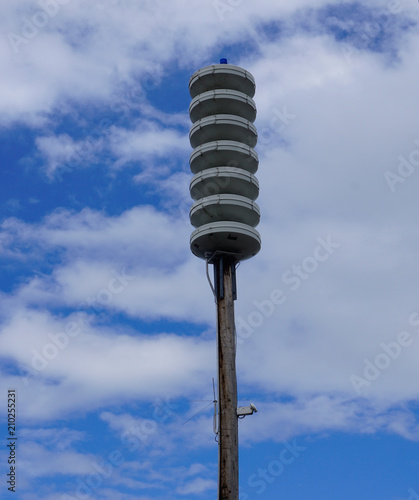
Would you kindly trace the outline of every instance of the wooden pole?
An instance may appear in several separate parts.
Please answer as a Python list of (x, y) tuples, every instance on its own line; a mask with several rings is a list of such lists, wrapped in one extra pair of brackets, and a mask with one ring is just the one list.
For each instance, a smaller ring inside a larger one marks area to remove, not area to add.
[(235, 280), (235, 262), (225, 257), (221, 257), (215, 264), (217, 295), (218, 358), (218, 379), (219, 429), (218, 439), (219, 447), (219, 473), (218, 500), (238, 500), (239, 496), (238, 489), (238, 433), (237, 400), (236, 353), (235, 325), (234, 320)]

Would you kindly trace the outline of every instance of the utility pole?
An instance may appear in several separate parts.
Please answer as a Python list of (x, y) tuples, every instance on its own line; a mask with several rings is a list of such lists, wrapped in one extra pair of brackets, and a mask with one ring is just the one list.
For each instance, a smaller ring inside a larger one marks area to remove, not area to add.
[(236, 353), (236, 341), (234, 323), (235, 269), (235, 263), (232, 259), (221, 257), (214, 266), (217, 297), (218, 375), (219, 432), (218, 436), (219, 448), (219, 468), (218, 499), (238, 500), (238, 433), (237, 400)]
[(190, 158), (190, 167), (194, 176), (190, 184), (190, 193), (195, 202), (190, 211), (191, 224), (196, 227), (190, 238), (190, 250), (198, 257), (206, 260), (208, 277), (208, 264), (214, 265), (214, 293), (217, 306), (218, 403), (218, 428), (219, 462), (218, 500), (239, 500), (238, 476), (238, 417), (254, 414), (255, 406), (237, 408), (236, 339), (234, 316), (234, 301), (236, 297), (236, 264), (257, 254), (261, 246), (260, 234), (254, 229), (260, 221), (260, 211), (255, 201), (259, 193), (259, 183), (254, 175), (258, 167), (258, 157), (254, 149), (257, 142), (257, 131), (253, 124), (256, 117), (256, 107), (252, 98), (255, 92), (255, 82), (253, 76), (243, 68), (227, 64), (227, 59), (221, 59), (220, 64), (204, 67), (193, 74), (188, 85), (192, 99), (189, 109), (192, 125), (189, 136), (191, 145), (194, 149)]

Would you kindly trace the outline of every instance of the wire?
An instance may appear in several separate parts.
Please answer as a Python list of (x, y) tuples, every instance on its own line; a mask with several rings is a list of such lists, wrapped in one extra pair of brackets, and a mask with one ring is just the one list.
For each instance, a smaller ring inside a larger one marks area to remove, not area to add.
[[(237, 334), (236, 325), (234, 321), (234, 327), (235, 345), (235, 356), (237, 360)], [(235, 266), (235, 270), (237, 270), (241, 263), (241, 261), (238, 261)]]
[(210, 403), (207, 405), (202, 409), (196, 413), (186, 421), (185, 421), (183, 425), (184, 425), (191, 420), (200, 413), (202, 412), (209, 407), (212, 403)]
[(217, 437), (218, 436), (217, 421), (217, 402), (215, 392), (215, 387), (214, 378), (212, 379), (213, 383), (213, 387), (214, 401), (213, 399), (214, 407), (213, 428), (214, 433)]
[(214, 301), (216, 302), (216, 293), (213, 285), (210, 279), (208, 267), (209, 265), (208, 260), (208, 256), (206, 259), (206, 275), (210, 286), (214, 297)]

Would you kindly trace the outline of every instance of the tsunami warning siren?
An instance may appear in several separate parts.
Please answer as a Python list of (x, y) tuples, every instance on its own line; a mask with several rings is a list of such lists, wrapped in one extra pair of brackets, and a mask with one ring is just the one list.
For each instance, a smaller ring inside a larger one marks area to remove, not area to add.
[(226, 59), (221, 59), (220, 64), (204, 67), (193, 74), (189, 83), (189, 89), (192, 100), (189, 109), (192, 125), (189, 135), (191, 145), (194, 149), (190, 157), (190, 168), (194, 175), (190, 184), (190, 195), (195, 202), (190, 211), (191, 224), (196, 227), (190, 238), (191, 251), (203, 260), (214, 254), (229, 254), (236, 262), (250, 258), (259, 252), (261, 245), (260, 235), (255, 229), (260, 219), (260, 210), (255, 201), (259, 193), (259, 183), (254, 175), (258, 167), (258, 156), (254, 149), (257, 142), (257, 132), (253, 123), (256, 117), (256, 106), (252, 98), (255, 93), (255, 80), (249, 72), (240, 67), (228, 64)]

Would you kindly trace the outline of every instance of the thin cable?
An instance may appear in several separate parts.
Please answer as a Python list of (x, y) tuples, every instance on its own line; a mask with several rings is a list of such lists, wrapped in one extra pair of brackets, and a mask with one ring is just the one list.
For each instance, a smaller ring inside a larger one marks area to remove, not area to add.
[(210, 278), (209, 273), (209, 267), (208, 258), (206, 258), (206, 273), (207, 279), (211, 288), (214, 298), (215, 303), (216, 301), (216, 293), (213, 285)]
[(202, 412), (206, 409), (212, 404), (210, 403), (207, 405), (202, 409), (196, 413), (190, 418), (186, 421), (185, 421), (183, 425), (184, 425), (191, 420), (200, 413)]
[(213, 399), (214, 407), (213, 428), (214, 433), (217, 437), (218, 433), (217, 424), (217, 402), (215, 392), (215, 385), (214, 378), (212, 379), (213, 383), (213, 389), (214, 401)]
[[(237, 331), (235, 321), (234, 322), (234, 326), (235, 344), (235, 357), (237, 360)], [(235, 270), (237, 270), (241, 263), (241, 261), (238, 261), (235, 266)]]

